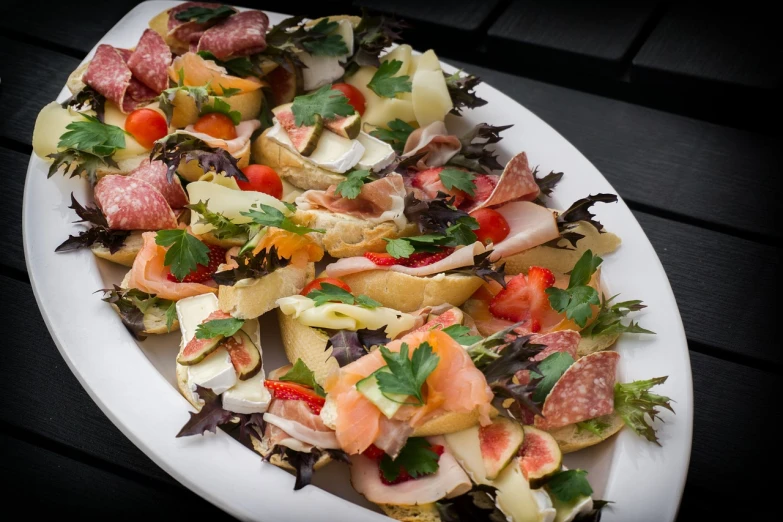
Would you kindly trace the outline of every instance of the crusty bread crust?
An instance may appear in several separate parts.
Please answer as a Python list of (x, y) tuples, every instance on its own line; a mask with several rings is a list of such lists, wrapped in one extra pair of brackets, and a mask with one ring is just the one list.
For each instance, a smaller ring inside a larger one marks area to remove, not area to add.
[[(164, 334), (175, 331), (179, 329), (178, 319), (174, 319), (170, 331), (167, 327), (166, 322), (166, 310), (156, 306), (149, 307), (144, 315), (144, 327), (143, 334), (152, 335)], [(129, 289), (130, 270), (124, 277), (119, 286), (123, 289)], [(119, 316), (121, 311), (115, 304), (110, 305)]]
[(237, 284), (233, 286), (220, 286), (218, 294), (219, 304), (221, 310), (239, 319), (253, 319), (277, 307), (276, 303), (277, 299), (297, 294), (303, 289), (308, 280), (312, 279), (314, 272), (314, 263), (308, 263), (304, 268), (291, 264), (259, 279), (255, 279), (247, 284)]
[(620, 416), (615, 413), (611, 414), (597, 419), (597, 420), (608, 425), (599, 436), (587, 430), (579, 430), (575, 423), (549, 432), (556, 440), (561, 450), (564, 454), (574, 452), (601, 443), (617, 433), (624, 427), (624, 422)]
[[(259, 439), (252, 435), (250, 436), (254, 449), (266, 459), (272, 450), (266, 438)], [(296, 470), (286, 461), (281, 458), (280, 455), (273, 455), (269, 460), (269, 462), (276, 466), (289, 471), (295, 472)], [(313, 469), (318, 470), (332, 461), (331, 456), (327, 453), (323, 453), (315, 464)]]
[(111, 253), (109, 249), (102, 245), (97, 243), (91, 247), (91, 251), (95, 256), (124, 266), (131, 267), (138, 253), (143, 246), (142, 231), (134, 231), (126, 238), (122, 247), (116, 253)]
[(325, 230), (325, 234), (313, 234), (314, 237), (330, 256), (337, 258), (360, 256), (367, 252), (384, 252), (387, 244), (384, 238), (390, 239), (409, 236), (418, 234), (418, 226), (409, 222), (402, 230), (393, 222), (372, 223), (366, 220), (322, 210), (297, 210), (292, 219), (297, 224), (311, 228)]
[(560, 239), (559, 246), (568, 246), (569, 249), (561, 249), (544, 246), (535, 247), (515, 255), (504, 258), (501, 262), (505, 263), (506, 274), (513, 275), (527, 271), (530, 266), (540, 266), (545, 267), (555, 272), (566, 273), (573, 269), (575, 264), (586, 250), (590, 249), (594, 255), (605, 255), (615, 251), (621, 245), (621, 239), (616, 235), (610, 232), (599, 233), (592, 225), (586, 222), (578, 222), (571, 232), (575, 232), (583, 235), (574, 249), (565, 239)]
[(66, 82), (66, 85), (70, 92), (75, 95), (77, 93), (82, 90), (86, 86), (82, 80), (84, 74), (89, 66), (90, 61), (88, 61), (76, 68), (69, 76)]
[(474, 276), (459, 274), (439, 275), (428, 277), (416, 277), (398, 272), (382, 270), (374, 270), (347, 275), (340, 278), (349, 285), (354, 294), (364, 294), (388, 307), (407, 313), (412, 312), (426, 306), (435, 306), (448, 303), (454, 306), (460, 306), (484, 283), (481, 279)]
[(303, 160), (301, 156), (295, 154), (267, 137), (270, 129), (267, 129), (252, 142), (252, 158), (254, 163), (259, 163), (271, 167), (283, 178), (293, 185), (303, 189), (326, 190), (329, 186), (338, 184), (346, 179), (344, 175), (330, 172)]
[(413, 505), (402, 505), (378, 504), (385, 514), (393, 519), (403, 522), (439, 522), (442, 520), (434, 502), (429, 504)]
[(331, 357), (331, 348), (327, 351), (325, 350), (328, 338), (321, 330), (303, 325), (292, 317), (283, 313), (278, 309), (278, 318), (280, 326), (281, 337), (287, 358), (290, 362), (295, 363), (297, 359), (301, 359), (314, 374), (316, 380), (319, 384), (323, 384), (325, 378), (333, 372), (338, 370), (339, 366), (335, 359)]

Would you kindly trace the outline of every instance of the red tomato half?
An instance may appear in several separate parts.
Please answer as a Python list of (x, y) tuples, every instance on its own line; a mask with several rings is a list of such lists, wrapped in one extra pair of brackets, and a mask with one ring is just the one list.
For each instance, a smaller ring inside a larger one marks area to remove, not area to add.
[(208, 113), (198, 119), (194, 126), (195, 131), (207, 134), (215, 138), (226, 140), (230, 140), (237, 137), (236, 128), (231, 118), (221, 113)]
[(283, 195), (283, 185), (281, 180), (277, 173), (271, 168), (265, 165), (251, 164), (241, 170), (245, 174), (249, 181), (245, 182), (237, 179), (237, 184), (242, 191), (251, 191), (262, 192), (280, 200)]
[(302, 290), (300, 294), (305, 296), (312, 291), (321, 289), (321, 284), (324, 283), (331, 284), (337, 286), (350, 293), (351, 291), (350, 287), (347, 284), (340, 280), (335, 278), (319, 278), (312, 281)]
[(355, 87), (349, 84), (341, 83), (339, 84), (334, 84), (332, 87), (333, 90), (337, 90), (343, 93), (348, 99), (349, 104), (353, 106), (356, 111), (362, 116), (364, 114), (366, 106), (366, 102), (363, 94)]
[(167, 135), (168, 133), (168, 126), (163, 115), (153, 109), (145, 108), (135, 110), (128, 115), (125, 124), (125, 130), (132, 135), (137, 142), (147, 149), (151, 149), (155, 141)]
[(476, 219), (479, 225), (479, 229), (474, 231), (481, 242), (485, 244), (491, 242), (496, 245), (507, 237), (510, 231), (509, 225), (504, 217), (498, 212), (489, 208), (484, 208), (471, 213), (470, 216)]

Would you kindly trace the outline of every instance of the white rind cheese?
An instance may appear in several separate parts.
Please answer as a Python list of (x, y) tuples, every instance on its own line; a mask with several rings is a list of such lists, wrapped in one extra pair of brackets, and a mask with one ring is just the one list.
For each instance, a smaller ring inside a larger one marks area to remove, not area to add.
[(309, 157), (302, 156), (295, 148), (288, 135), (281, 125), (276, 121), (274, 127), (268, 132), (267, 137), (297, 155), (303, 160), (329, 171), (342, 174), (352, 169), (362, 158), (365, 152), (365, 147), (357, 140), (349, 140), (330, 131), (324, 131), (319, 139), (317, 147)]
[(240, 414), (265, 413), (271, 400), (271, 395), (264, 385), (265, 376), (262, 370), (256, 376), (244, 381), (239, 381), (231, 388), (223, 393), (222, 402), (224, 409)]
[(394, 150), (389, 144), (361, 131), (356, 140), (363, 145), (365, 152), (357, 164), (358, 168), (375, 172), (379, 171), (387, 167), (394, 161), (396, 154)]

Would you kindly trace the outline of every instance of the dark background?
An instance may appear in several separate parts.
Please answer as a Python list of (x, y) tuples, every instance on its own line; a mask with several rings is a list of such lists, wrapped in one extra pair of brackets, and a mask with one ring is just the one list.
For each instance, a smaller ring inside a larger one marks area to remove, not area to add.
[[(382, 2), (236, 2), (250, 7), (315, 16), (358, 12), (361, 4), (407, 19), (413, 27), (404, 37), (418, 49), (434, 48), (440, 57), (469, 70), (535, 112), (580, 149), (602, 172), (630, 206), (660, 256), (674, 290), (687, 334), (693, 370), (695, 401), (693, 452), (679, 519), (752, 520), (779, 511), (779, 407), (783, 361), (780, 338), (781, 227), (777, 214), (781, 193), (781, 30), (772, 8), (746, 1), (722, 7), (713, 3), (517, 1), (499, 0), (435, 2), (389, 0)], [(48, 335), (32, 295), (24, 261), (21, 230), (22, 194), (34, 120), (39, 109), (57, 95), (68, 75), (105, 32), (136, 4), (134, 0), (42, 2), (5, 0), (0, 7), (0, 151), (4, 200), (0, 206), (0, 309), (8, 337), (0, 361), (0, 469), (4, 496), (32, 515), (78, 515), (86, 518), (181, 517), (221, 520), (228, 517), (169, 477), (121, 434), (91, 400), (68, 369)], [(644, 471), (639, 470), (639, 488), (645, 488)]]

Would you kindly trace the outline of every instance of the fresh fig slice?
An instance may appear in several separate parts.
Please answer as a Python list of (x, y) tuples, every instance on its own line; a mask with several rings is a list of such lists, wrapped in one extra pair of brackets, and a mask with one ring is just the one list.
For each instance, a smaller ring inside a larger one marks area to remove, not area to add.
[(216, 350), (224, 336), (213, 337), (215, 338), (200, 339), (194, 336), (188, 343), (176, 359), (178, 363), (185, 366), (194, 365), (202, 361), (208, 355)]
[(302, 91), (302, 82), (303, 82), (301, 70), (289, 61), (287, 62), (288, 68), (279, 66), (265, 76), (270, 86), (271, 96), (270, 102), (275, 106), (292, 102), (296, 95)]
[(562, 462), (562, 453), (554, 437), (547, 432), (530, 426), (524, 426), (524, 441), (519, 451), (519, 461), (522, 472), (534, 488), (543, 482), (552, 475), (560, 470)]
[(339, 117), (328, 120), (326, 120), (324, 124), (326, 128), (342, 137), (349, 139), (356, 139), (358, 136), (362, 126), (361, 117), (358, 112), (352, 115), (343, 117)]
[(315, 123), (309, 126), (303, 125), (298, 127), (295, 123), (295, 118), (291, 108), (291, 103), (277, 108), (273, 111), (277, 119), (286, 131), (295, 149), (303, 156), (308, 156), (315, 151), (324, 128), (323, 118), (319, 115), (314, 115)]
[(255, 345), (247, 334), (240, 329), (235, 335), (229, 338), (225, 339), (222, 345), (228, 352), (234, 367), (240, 380), (246, 380), (256, 375), (262, 369), (262, 361), (259, 349)]
[(439, 329), (443, 329), (449, 326), (455, 325), (459, 325), (463, 324), (464, 314), (460, 309), (455, 307), (439, 315), (429, 314), (428, 316), (427, 323), (431, 323), (440, 325)]
[(495, 418), (491, 424), (479, 428), (479, 436), (480, 448), (487, 479), (494, 480), (500, 473), (518, 453), (525, 436), (522, 426), (518, 422), (505, 417), (500, 416)]

